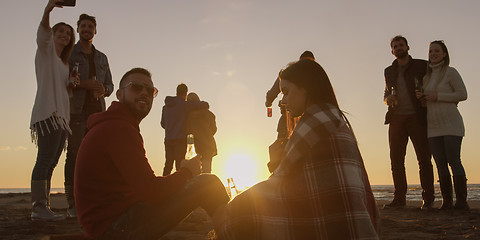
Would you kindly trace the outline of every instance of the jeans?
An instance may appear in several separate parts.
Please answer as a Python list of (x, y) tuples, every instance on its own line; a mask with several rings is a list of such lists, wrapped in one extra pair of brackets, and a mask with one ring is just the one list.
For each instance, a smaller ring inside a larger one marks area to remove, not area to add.
[(175, 162), (175, 166), (176, 170), (179, 170), (181, 165), (181, 161), (185, 159), (185, 157), (187, 146), (187, 141), (185, 136), (185, 139), (181, 139), (165, 140), (164, 145), (165, 143), (165, 154), (166, 158), (165, 165), (163, 171), (163, 176), (169, 175), (173, 169), (173, 165)]
[(405, 158), (408, 139), (412, 141), (416, 154), (420, 170), (419, 172), (421, 185), (423, 190), (422, 193), (423, 200), (429, 201), (433, 201), (434, 197), (433, 174), (433, 166), (431, 162), (431, 156), (428, 145), (426, 124), (422, 123), (415, 114), (410, 115), (392, 115), (389, 128), (389, 138), (390, 152), (391, 166), (395, 189), (394, 196), (400, 200), (405, 199), (407, 188), (407, 183), (405, 169)]
[(53, 173), (53, 171), (59, 160), (59, 158), (64, 148), (67, 135), (67, 131), (62, 129), (53, 130), (53, 126), (49, 120), (47, 120), (36, 124), (41, 124), (43, 129), (50, 128), (50, 132), (44, 130), (44, 135), (38, 134), (37, 148), (38, 146), (37, 157), (36, 162), (32, 172), (31, 180), (45, 180), (50, 181)]
[(193, 211), (198, 207), (205, 209), (211, 218), (218, 207), (227, 203), (229, 198), (221, 181), (215, 175), (207, 174), (203, 174), (192, 179), (178, 192), (171, 197), (154, 205), (142, 202), (133, 205), (116, 220), (112, 224), (109, 228), (99, 239), (113, 239), (126, 240), (133, 239), (137, 240), (150, 239), (157, 239), (172, 229)]
[(65, 185), (74, 186), (74, 175), (76, 159), (79, 147), (85, 135), (86, 131), (86, 121), (88, 116), (81, 114), (71, 114), (70, 127), (72, 131), (72, 135), (69, 135), (68, 142), (66, 158), (64, 174), (65, 178)]
[(450, 178), (450, 172), (448, 168), (448, 164), (451, 167), (453, 176), (465, 176), (466, 174), (463, 166), (461, 162), (460, 154), (461, 150), (461, 145), (463, 137), (457, 136), (443, 136), (428, 138), (429, 144), (437, 167), (439, 178)]

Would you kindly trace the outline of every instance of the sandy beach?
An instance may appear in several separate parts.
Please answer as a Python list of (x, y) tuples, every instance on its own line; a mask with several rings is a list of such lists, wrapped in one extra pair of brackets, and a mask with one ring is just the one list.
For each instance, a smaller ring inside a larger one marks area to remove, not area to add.
[[(384, 201), (378, 201), (382, 222), (381, 239), (480, 239), (480, 201), (470, 201), (471, 211), (440, 211), (436, 210), (424, 211), (419, 210), (421, 202), (408, 202), (407, 208), (399, 209), (383, 209)], [(76, 219), (70, 219), (58, 222), (35, 222), (30, 220), (31, 205), (30, 200), (30, 193), (14, 193), (12, 194), (0, 194), (0, 239), (8, 240), (19, 239), (80, 239), (74, 235), (81, 236), (83, 230)], [(212, 239), (212, 222), (202, 209), (197, 209), (173, 230), (158, 240), (187, 240)], [(65, 212), (67, 205), (63, 194), (53, 194), (51, 200), (52, 209), (59, 213)], [(442, 203), (436, 200), (435, 207), (439, 207)]]

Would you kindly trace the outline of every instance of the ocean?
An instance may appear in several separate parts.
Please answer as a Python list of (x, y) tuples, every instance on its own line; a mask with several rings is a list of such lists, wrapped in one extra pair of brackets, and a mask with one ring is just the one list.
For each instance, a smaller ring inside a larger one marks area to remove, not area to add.
[[(393, 185), (372, 185), (372, 189), (374, 193), (375, 198), (378, 200), (384, 200), (389, 201), (393, 199)], [(407, 200), (418, 201), (422, 201), (421, 194), (421, 185), (409, 185), (407, 193)], [(468, 184), (468, 200), (480, 200), (480, 184)], [(0, 194), (11, 193), (26, 193), (30, 192), (30, 188), (4, 188), (0, 190)], [(436, 199), (440, 201), (441, 197), (439, 185), (435, 185), (435, 191)], [(64, 188), (52, 188), (50, 193), (64, 193)]]
[[(394, 190), (393, 185), (372, 185), (372, 190), (377, 201), (380, 200), (385, 200), (389, 201), (393, 199), (393, 192)], [(422, 190), (420, 185), (409, 185), (407, 192), (407, 197), (406, 195), (407, 200), (418, 201), (422, 201), (421, 190)], [(480, 200), (480, 184), (468, 184), (467, 191), (468, 193), (467, 200)], [(437, 184), (435, 187), (435, 197), (437, 201), (442, 199), (439, 185)], [(455, 198), (455, 193), (454, 196)]]

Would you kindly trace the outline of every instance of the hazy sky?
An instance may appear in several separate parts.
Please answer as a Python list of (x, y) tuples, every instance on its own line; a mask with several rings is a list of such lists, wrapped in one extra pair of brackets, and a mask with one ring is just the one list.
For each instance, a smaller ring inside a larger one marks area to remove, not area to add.
[[(219, 153), (213, 160), (213, 170), (225, 183), (227, 177), (233, 177), (240, 187), (250, 185), (267, 177), (268, 146), (275, 140), (279, 110), (274, 107), (273, 118), (266, 118), (265, 94), (272, 84), (279, 70), (306, 50), (312, 51), (329, 76), (342, 109), (346, 111), (355, 131), (371, 183), (376, 184), (392, 184), (387, 136), (388, 126), (383, 124), (386, 107), (383, 103), (384, 76), (383, 71), (394, 59), (389, 46), (390, 39), (400, 33), (409, 40), (410, 53), (413, 57), (427, 59), (429, 41), (443, 39), (449, 49), (452, 65), (459, 71), (467, 87), (468, 99), (458, 105), (466, 126), (466, 134), (462, 147), (462, 159), (470, 183), (480, 183), (480, 151), (478, 144), (480, 137), (480, 116), (478, 108), (479, 73), (476, 66), (480, 51), (476, 44), (480, 38), (479, 23), (480, 0), (447, 1), (427, 0), (389, 1), (385, 0), (365, 1), (270, 1), (231, 0), (161, 1), (147, 0), (129, 1), (107, 0), (77, 0), (77, 8), (54, 9), (51, 15), (51, 23), (65, 21), (75, 27), (79, 14), (86, 13), (97, 16), (98, 25), (94, 45), (108, 56), (116, 90), (121, 76), (132, 67), (144, 67), (150, 70), (159, 92), (150, 114), (140, 125), (150, 163), (157, 174), (161, 174), (164, 162), (164, 131), (160, 126), (161, 110), (165, 96), (174, 95), (177, 84), (183, 82), (203, 100), (208, 101), (217, 118), (218, 132), (216, 136)], [(34, 64), (36, 31), (47, 0), (2, 0), (0, 4), (0, 26), (3, 31), (0, 47), (0, 63), (2, 76), (0, 92), (0, 108), (3, 113), (0, 126), (0, 188), (29, 187), (31, 173), (36, 157), (36, 149), (30, 138), (29, 123), (36, 90)], [(406, 159), (409, 184), (418, 184), (418, 165), (410, 142)], [(63, 153), (54, 172), (53, 187), (63, 187), (63, 170), (66, 157)], [(107, 99), (107, 104), (116, 99), (114, 94)]]

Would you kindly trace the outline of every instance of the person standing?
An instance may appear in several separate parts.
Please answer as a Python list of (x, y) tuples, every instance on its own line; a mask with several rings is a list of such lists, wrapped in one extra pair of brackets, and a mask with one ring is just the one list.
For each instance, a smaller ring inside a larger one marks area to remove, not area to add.
[[(187, 116), (186, 124), (187, 134), (193, 134), (194, 138), (194, 144), (196, 153), (201, 156), (202, 166), (202, 173), (211, 173), (212, 163), (212, 158), (217, 155), (217, 148), (214, 136), (217, 131), (215, 116), (209, 109), (203, 109), (199, 110), (195, 110), (190, 112)], [(196, 93), (192, 92), (187, 95), (187, 102), (192, 101), (200, 102), (199, 96)]]
[(209, 107), (208, 103), (203, 101), (186, 101), (187, 99), (188, 87), (182, 83), (177, 86), (176, 92), (176, 96), (167, 96), (165, 99), (165, 104), (162, 109), (161, 125), (165, 130), (165, 157), (166, 155), (165, 165), (163, 171), (163, 176), (166, 176), (170, 174), (173, 168), (173, 164), (175, 163), (175, 169), (179, 170), (181, 165), (181, 161), (185, 159), (187, 144), (186, 121), (188, 113), (194, 110), (208, 109)]
[(106, 55), (98, 50), (93, 44), (93, 39), (97, 31), (97, 23), (95, 17), (85, 14), (81, 14), (77, 23), (77, 31), (79, 35), (79, 41), (75, 45), (69, 61), (71, 69), (78, 64), (78, 71), (80, 75), (80, 83), (73, 91), (73, 97), (71, 100), (71, 117), (70, 126), (72, 133), (69, 137), (65, 167), (65, 191), (68, 204), (67, 216), (72, 217), (76, 217), (75, 205), (73, 189), (74, 183), (74, 172), (76, 159), (79, 146), (83, 139), (86, 132), (86, 123), (89, 116), (94, 113), (105, 111), (105, 97), (110, 96), (114, 89), (110, 68)]
[[(288, 138), (293, 128), (289, 126), (288, 122), (292, 122), (292, 119), (288, 117), (288, 113), (285, 109), (284, 105), (279, 100), (279, 105), (281, 116), (278, 122), (277, 127), (277, 139), (284, 139)], [(267, 91), (266, 96), (265, 106), (268, 108), (272, 107), (273, 102), (277, 97), (280, 92), (280, 81), (278, 75), (275, 81), (271, 88)], [(312, 52), (307, 50), (301, 54), (299, 59), (306, 59), (310, 60), (315, 61), (315, 58)]]
[(409, 48), (408, 43), (405, 37), (399, 35), (393, 38), (390, 44), (393, 55), (397, 58), (392, 64), (384, 70), (385, 82), (384, 101), (388, 105), (388, 109), (385, 119), (385, 124), (389, 124), (389, 139), (391, 167), (394, 185), (394, 201), (384, 206), (389, 207), (402, 207), (406, 205), (407, 183), (405, 169), (405, 158), (408, 139), (412, 141), (416, 154), (420, 170), (420, 179), (422, 190), (422, 196), (423, 200), (422, 209), (432, 209), (434, 201), (433, 168), (427, 138), (426, 113), (426, 109), (416, 97), (415, 90), (415, 80), (421, 83), (426, 71), (427, 61), (419, 59), (413, 59), (408, 53)]
[(44, 10), (42, 19), (37, 31), (37, 47), (35, 59), (35, 69), (37, 84), (37, 91), (31, 117), (30, 127), (32, 139), (36, 144), (38, 149), (36, 162), (32, 172), (31, 181), (32, 211), (31, 216), (31, 220), (53, 221), (64, 220), (65, 216), (54, 213), (50, 208), (50, 194), (51, 178), (55, 167), (64, 148), (67, 135), (70, 130), (69, 123), (70, 117), (69, 94), (69, 75), (68, 60), (72, 51), (75, 40), (74, 30), (71, 26), (63, 22), (57, 23), (51, 29), (50, 24), (50, 13), (56, 7), (61, 7), (62, 0), (49, 0)]
[[(430, 43), (429, 52), (429, 62), (426, 74), (423, 81), (423, 94), (420, 88), (417, 92), (417, 98), (425, 101), (427, 108), (427, 118), (428, 140), (438, 171), (441, 192), (443, 200), (440, 210), (445, 210), (453, 208), (457, 209), (468, 210), (469, 206), (467, 202), (467, 180), (465, 171), (460, 158), (461, 145), (465, 130), (463, 119), (457, 107), (458, 103), (467, 99), (467, 91), (461, 76), (455, 68), (449, 66), (450, 60), (448, 51), (444, 42), (438, 40)], [(452, 181), (448, 165), (451, 167), (453, 176), (456, 198), (455, 207), (453, 204)]]
[[(281, 116), (279, 119), (277, 126), (277, 139), (269, 146), (269, 150), (270, 160), (267, 164), (268, 169), (272, 173), (278, 166), (280, 159), (281, 153), (283, 150), (287, 141), (295, 126), (295, 125), (299, 118), (295, 118), (291, 116), (285, 108), (285, 106), (280, 100), (278, 104), (280, 110)], [(273, 102), (277, 97), (280, 92), (280, 82), (279, 77), (281, 70), (278, 76), (271, 88), (267, 91), (265, 105), (267, 108), (271, 108)], [(300, 56), (299, 60), (306, 59), (315, 61), (315, 57), (311, 51), (305, 50)]]
[(199, 176), (201, 164), (198, 158), (183, 161), (180, 169), (176, 172), (167, 176), (156, 176), (147, 159), (139, 124), (149, 113), (158, 90), (154, 87), (150, 72), (143, 68), (133, 68), (122, 76), (116, 95), (119, 101), (114, 101), (107, 111), (94, 114), (88, 119), (87, 125), (89, 130), (80, 146), (75, 171), (75, 199), (77, 203), (78, 217), (88, 239), (158, 239), (167, 232), (199, 206), (205, 209), (209, 216), (213, 216), (218, 207), (228, 202), (229, 198), (222, 183), (215, 175), (203, 174)]

